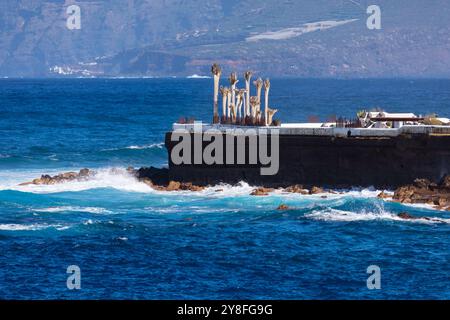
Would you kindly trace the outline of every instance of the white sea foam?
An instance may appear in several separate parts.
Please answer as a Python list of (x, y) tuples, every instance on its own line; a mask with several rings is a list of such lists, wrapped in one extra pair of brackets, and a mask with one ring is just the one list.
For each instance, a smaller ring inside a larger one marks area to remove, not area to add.
[[(235, 185), (225, 184), (220, 184), (208, 187), (201, 191), (179, 191), (175, 192), (163, 191), (158, 191), (139, 181), (132, 175), (127, 172), (125, 168), (103, 168), (95, 170), (97, 174), (84, 181), (71, 181), (50, 185), (35, 185), (33, 184), (20, 186), (19, 184), (26, 181), (30, 181), (43, 174), (55, 175), (62, 172), (75, 170), (71, 169), (56, 169), (44, 172), (35, 170), (25, 172), (17, 171), (0, 171), (0, 190), (14, 190), (23, 192), (42, 193), (75, 192), (93, 189), (104, 188), (111, 188), (119, 190), (131, 192), (152, 193), (166, 195), (183, 195), (218, 198), (224, 198), (242, 196), (248, 196), (252, 191), (256, 187), (242, 181)], [(324, 192), (326, 193), (311, 195), (304, 195), (284, 192), (282, 189), (277, 189), (270, 193), (270, 197), (274, 196), (283, 198), (321, 200), (324, 195), (329, 199), (337, 199), (350, 196), (355, 197), (369, 198), (376, 197), (380, 191), (372, 189), (358, 189), (346, 190), (337, 194)], [(98, 208), (64, 207), (58, 208), (47, 208), (48, 212), (67, 211), (83, 211), (97, 213)], [(259, 199), (267, 197), (254, 197), (254, 200)]]
[[(324, 191), (324, 192), (311, 195), (304, 195), (297, 193), (286, 192), (284, 189), (278, 189), (274, 190), (273, 194), (279, 195), (284, 197), (293, 198), (324, 199), (337, 199), (345, 197), (366, 198), (376, 198), (381, 191), (382, 190), (377, 190), (373, 188), (352, 188), (354, 189), (342, 190)], [(326, 196), (326, 198), (322, 197)]]
[(112, 213), (111, 211), (104, 208), (96, 207), (91, 207), (69, 206), (56, 206), (54, 207), (49, 207), (45, 208), (33, 209), (33, 211), (38, 212), (56, 213), (61, 212), (82, 212), (98, 214), (108, 214)]
[(155, 148), (162, 149), (164, 147), (164, 143), (152, 143), (154, 144), (142, 145), (134, 145), (126, 147), (126, 149), (136, 150), (149, 149)]
[(430, 217), (426, 219), (425, 218), (411, 219), (404, 219), (395, 214), (382, 210), (378, 212), (369, 212), (363, 211), (359, 212), (355, 212), (333, 209), (334, 208), (329, 208), (324, 210), (316, 210), (311, 213), (305, 214), (306, 219), (307, 218), (316, 220), (329, 221), (350, 222), (363, 221), (384, 220), (408, 222), (415, 223), (421, 223), (428, 224), (443, 223), (450, 224), (450, 219)]
[(82, 223), (85, 225), (90, 225), (94, 224), (94, 221), (90, 219), (87, 220)]
[(50, 185), (35, 185), (33, 184), (20, 186), (19, 183), (26, 181), (30, 181), (43, 173), (31, 175), (29, 172), (26, 178), (23, 174), (19, 174), (19, 178), (8, 178), (5, 182), (0, 185), (0, 190), (14, 190), (23, 192), (42, 193), (75, 192), (101, 188), (113, 188), (119, 190), (133, 192), (154, 192), (151, 188), (145, 184), (138, 181), (135, 177), (131, 175), (123, 168), (105, 168), (96, 170), (95, 175), (84, 181), (67, 181), (67, 182)]
[(247, 195), (251, 193), (254, 188), (247, 183), (242, 181), (235, 185), (225, 184), (220, 184), (208, 187), (198, 193), (202, 195), (208, 196), (223, 197), (230, 197)]
[(29, 225), (23, 224), (0, 224), (0, 230), (3, 231), (33, 231), (45, 229), (50, 228), (54, 228), (58, 230), (64, 230), (70, 227), (58, 224), (53, 225), (49, 224), (27, 224)]
[(193, 214), (214, 213), (236, 213), (240, 211), (240, 209), (232, 208), (218, 208), (214, 207), (194, 206), (180, 206), (174, 205), (176, 206), (158, 207), (147, 207), (143, 209), (148, 210), (154, 213), (168, 214), (173, 213), (183, 213), (188, 212)]
[[(16, 170), (6, 171), (0, 171), (0, 190), (13, 190), (40, 194), (83, 191), (92, 189), (109, 188), (129, 192), (147, 193), (173, 197), (188, 197), (227, 198), (246, 197), (246, 204), (272, 202), (278, 200), (296, 203), (324, 203), (331, 208), (341, 205), (349, 198), (361, 198), (365, 199), (376, 198), (380, 191), (373, 188), (341, 190), (337, 193), (326, 192), (314, 195), (304, 195), (286, 192), (281, 189), (276, 189), (266, 197), (254, 197), (249, 195), (255, 187), (245, 182), (241, 182), (235, 185), (221, 184), (208, 187), (200, 191), (158, 191), (139, 181), (124, 168), (108, 168), (96, 169), (97, 174), (84, 181), (72, 181), (51, 185), (26, 185), (20, 186), (19, 184), (25, 181), (30, 181), (42, 174), (54, 175), (62, 172), (74, 170), (70, 169), (56, 169), (45, 172), (40, 170), (20, 171)], [(378, 213), (353, 213), (357, 216), (340, 215), (332, 212), (315, 212), (310, 218), (339, 219), (364, 219), (368, 220), (373, 219), (388, 218), (391, 216)], [(36, 212), (47, 212), (52, 213), (68, 211), (74, 211), (98, 214), (111, 214), (112, 212), (103, 208), (96, 207), (68, 206), (56, 206), (32, 210)], [(428, 205), (415, 204), (414, 207), (436, 210)], [(204, 210), (198, 207), (199, 212)]]
[(103, 149), (100, 151), (116, 151), (128, 149), (129, 150), (136, 150), (153, 149), (155, 148), (160, 149), (164, 148), (164, 142), (158, 142), (160, 143), (156, 143), (141, 145), (134, 145), (123, 147), (115, 148), (111, 148)]

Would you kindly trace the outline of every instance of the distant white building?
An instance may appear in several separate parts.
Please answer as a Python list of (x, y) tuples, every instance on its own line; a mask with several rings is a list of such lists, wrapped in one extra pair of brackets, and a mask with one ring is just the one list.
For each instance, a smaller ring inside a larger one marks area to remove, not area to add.
[(392, 128), (399, 128), (406, 124), (415, 124), (419, 121), (424, 119), (419, 117), (413, 113), (390, 113), (383, 111), (377, 111), (375, 112), (367, 112), (364, 120), (366, 123), (370, 122), (369, 127), (376, 128), (388, 128), (387, 122), (392, 122)]

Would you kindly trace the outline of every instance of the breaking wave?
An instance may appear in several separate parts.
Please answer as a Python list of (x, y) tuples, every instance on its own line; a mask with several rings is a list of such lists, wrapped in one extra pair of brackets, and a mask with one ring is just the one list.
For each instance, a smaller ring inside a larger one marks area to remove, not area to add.
[(114, 148), (102, 149), (101, 151), (105, 152), (110, 151), (132, 150), (136, 150), (155, 149), (163, 149), (165, 144), (163, 143), (165, 142), (159, 142), (161, 143), (156, 143), (141, 145), (134, 145), (118, 148)]
[(138, 181), (135, 177), (131, 175), (123, 168), (104, 168), (96, 171), (96, 175), (91, 177), (87, 180), (81, 181), (72, 181), (51, 185), (29, 185), (19, 186), (20, 183), (34, 179), (37, 175), (31, 175), (30, 173), (26, 179), (21, 174), (23, 180), (12, 179), (4, 185), (0, 185), (0, 190), (11, 190), (34, 193), (48, 193), (71, 192), (85, 191), (86, 190), (104, 188), (111, 188), (124, 191), (135, 192), (151, 192), (154, 190), (145, 184)]
[(0, 224), (0, 230), (3, 231), (33, 231), (51, 228), (58, 230), (64, 230), (70, 227), (60, 224), (53, 224), (55, 225), (49, 224)]
[(110, 214), (113, 212), (104, 208), (96, 207), (90, 207), (68, 206), (56, 206), (54, 207), (39, 208), (33, 209), (33, 211), (38, 212), (54, 213), (65, 212), (80, 212), (98, 214)]
[(426, 218), (422, 217), (414, 219), (404, 219), (395, 214), (382, 210), (378, 212), (365, 212), (367, 211), (355, 212), (330, 208), (323, 210), (314, 210), (313, 212), (305, 214), (305, 218), (316, 220), (327, 221), (348, 222), (369, 221), (381, 220), (390, 221), (396, 221), (416, 223), (433, 224), (437, 223), (441, 223), (450, 224), (450, 219), (442, 218), (428, 217)]

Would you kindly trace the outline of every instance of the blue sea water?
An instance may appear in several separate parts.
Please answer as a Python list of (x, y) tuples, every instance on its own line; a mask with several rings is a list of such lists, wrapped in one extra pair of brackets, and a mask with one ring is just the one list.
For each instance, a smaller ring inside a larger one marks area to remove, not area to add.
[[(86, 79), (0, 80), (0, 298), (7, 299), (272, 299), (450, 299), (450, 214), (425, 207), (396, 204), (376, 198), (378, 191), (373, 189), (352, 189), (325, 197), (274, 193), (267, 197), (249, 197), (252, 187), (243, 182), (237, 186), (213, 186), (201, 192), (157, 192), (126, 175), (125, 167), (164, 166), (168, 162), (163, 142), (164, 134), (179, 117), (188, 115), (207, 122), (211, 117), (211, 79)], [(393, 112), (411, 111), (421, 114), (436, 113), (450, 117), (450, 80), (313, 80), (273, 79), (271, 91), (271, 104), (280, 110), (278, 116), (284, 122), (305, 121), (309, 116), (318, 115), (324, 120), (333, 114), (351, 117), (358, 109), (380, 107)], [(41, 175), (85, 168), (97, 169), (98, 174), (89, 181), (46, 186), (19, 186), (20, 182), (28, 181)], [(68, 265), (78, 265), (81, 270), (81, 290), (67, 290)], [(367, 290), (368, 265), (378, 265), (381, 270), (381, 290)], [(402, 221), (396, 215), (404, 210), (413, 215), (440, 218), (440, 223), (426, 220)], [(276, 211), (280, 203), (288, 204), (293, 210)]]

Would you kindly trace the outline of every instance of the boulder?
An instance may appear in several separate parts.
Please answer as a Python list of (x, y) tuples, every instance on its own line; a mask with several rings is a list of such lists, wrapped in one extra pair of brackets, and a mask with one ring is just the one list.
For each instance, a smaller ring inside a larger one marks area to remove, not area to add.
[(317, 194), (322, 193), (325, 191), (321, 188), (316, 186), (313, 186), (309, 192), (309, 194)]
[(449, 204), (446, 198), (442, 197), (441, 197), (437, 199), (437, 205), (440, 207), (444, 207), (448, 205)]
[(294, 193), (305, 194), (309, 194), (308, 190), (304, 189), (305, 188), (301, 185), (298, 184), (290, 186), (285, 189), (286, 192)]
[(427, 189), (428, 189), (430, 184), (431, 184), (430, 180), (426, 179), (415, 179), (413, 183), (414, 186), (418, 188)]
[(290, 208), (288, 206), (284, 204), (280, 204), (277, 208), (277, 210), (287, 210)]
[(377, 198), (384, 199), (390, 198), (392, 197), (384, 192), (386, 191), (384, 191), (380, 192), (377, 196)]
[(201, 186), (194, 185), (190, 182), (186, 183), (181, 183), (180, 188), (181, 190), (194, 191), (201, 191), (205, 189), (205, 187)]
[(64, 173), (63, 173), (57, 176), (58, 177), (64, 180), (64, 179), (68, 180), (72, 180), (76, 178), (79, 175), (75, 172), (66, 172)]
[(91, 171), (89, 169), (85, 168), (80, 170), (78, 175), (80, 176), (78, 177), (87, 177), (91, 175)]
[(413, 220), (422, 219), (430, 221), (441, 222), (443, 222), (443, 220), (436, 218), (432, 218), (424, 216), (418, 216), (418, 217), (410, 215), (410, 214), (406, 212), (403, 212), (396, 215), (400, 218), (407, 220)]
[(154, 188), (154, 185), (151, 179), (145, 178), (141, 180), (140, 181), (152, 188)]
[(406, 212), (402, 212), (398, 214), (398, 217), (403, 219), (410, 220), (417, 219), (417, 218), (413, 216)]
[(415, 192), (413, 187), (411, 186), (405, 186), (399, 188), (394, 192), (393, 199), (403, 203), (412, 203), (412, 198)]
[(266, 196), (270, 193), (268, 192), (272, 192), (273, 190), (272, 188), (268, 188), (260, 187), (261, 188), (254, 189), (250, 194), (250, 195), (257, 196)]
[(450, 189), (450, 175), (445, 175), (441, 180), (438, 185), (441, 188)]
[(450, 180), (449, 176), (445, 176), (438, 184), (431, 182), (427, 179), (416, 179), (413, 184), (400, 187), (394, 192), (393, 200), (403, 203), (422, 203), (432, 205), (441, 210), (450, 206)]
[(176, 191), (180, 190), (181, 184), (180, 182), (174, 181), (170, 181), (168, 185), (165, 189), (167, 190), (165, 191)]

